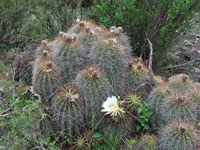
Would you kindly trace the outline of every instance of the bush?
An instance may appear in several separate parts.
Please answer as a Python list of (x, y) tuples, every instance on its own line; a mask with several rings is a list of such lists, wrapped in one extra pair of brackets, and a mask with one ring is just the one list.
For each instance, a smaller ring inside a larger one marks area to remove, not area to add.
[[(17, 100), (9, 105), (13, 107), (13, 109), (9, 107), (10, 113), (5, 113), (2, 118), (2, 116), (1, 115), (0, 124), (0, 149), (3, 150), (9, 149), (12, 150), (31, 149), (46, 150), (58, 150), (58, 147), (55, 146), (55, 141), (51, 141), (51, 139), (43, 134), (42, 133), (40, 128), (40, 124), (46, 119), (45, 114), (43, 110), (39, 105), (38, 101), (25, 100), (19, 99), (15, 99)], [(6, 112), (7, 109), (3, 111)]]
[(84, 10), (84, 14), (88, 14), (83, 7), (81, 10), (81, 1), (77, 0), (72, 1), (68, 0), (47, 0), (49, 1), (43, 0), (2, 0), (0, 3), (0, 10), (1, 8), (0, 17), (0, 49), (4, 49), (9, 50), (10, 47), (18, 48), (20, 45), (20, 49), (22, 49), (33, 40), (43, 39), (45, 38), (49, 39), (54, 37), (59, 31), (66, 31), (75, 21), (77, 17), (83, 17), (82, 13)]
[(65, 31), (70, 27), (80, 13), (80, 1), (76, 0), (75, 1), (65, 0), (57, 0), (59, 1), (51, 0), (46, 1), (44, 0), (30, 0), (28, 4), (29, 8), (28, 9), (28, 14), (29, 16), (24, 19), (24, 23), (21, 29), (21, 33), (29, 37), (31, 37), (35, 39), (50, 38), (54, 37), (60, 30)]
[(175, 36), (176, 31), (181, 31), (188, 24), (190, 19), (195, 11), (199, 10), (200, 4), (198, 0), (187, 0), (189, 1), (181, 0), (122, 0), (100, 0), (94, 1), (94, 5), (91, 8), (90, 18), (95, 20), (99, 23), (109, 27), (113, 25), (118, 26), (122, 26), (127, 33), (128, 33), (131, 38), (132, 42), (132, 46), (134, 47), (134, 52), (138, 55), (142, 54), (145, 57), (147, 57), (149, 53), (149, 48), (147, 39), (148, 37), (153, 44), (155, 57), (160, 59), (161, 56), (165, 56), (166, 50), (172, 41)]
[(3, 42), (7, 41), (10, 37), (12, 35), (19, 34), (20, 32), (21, 25), (23, 24), (23, 19), (26, 15), (26, 12), (25, 14), (27, 7), (26, 3), (27, 4), (25, 0), (1, 0), (0, 3), (0, 10), (1, 8), (0, 17), (0, 41)]

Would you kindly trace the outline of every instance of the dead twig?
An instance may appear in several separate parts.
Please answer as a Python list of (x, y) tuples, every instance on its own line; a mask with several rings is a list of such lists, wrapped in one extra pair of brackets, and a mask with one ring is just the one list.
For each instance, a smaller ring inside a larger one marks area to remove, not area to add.
[(149, 70), (149, 74), (152, 82), (155, 83), (155, 81), (153, 75), (152, 67), (153, 55), (153, 45), (151, 41), (150, 41), (148, 37), (147, 39), (149, 46), (150, 50), (149, 63), (149, 67), (148, 65)]
[(191, 63), (195, 63), (199, 62), (200, 64), (200, 59), (195, 59), (197, 60), (190, 60), (189, 62), (177, 65), (173, 66), (164, 67), (161, 69), (168, 69), (180, 67), (188, 65)]

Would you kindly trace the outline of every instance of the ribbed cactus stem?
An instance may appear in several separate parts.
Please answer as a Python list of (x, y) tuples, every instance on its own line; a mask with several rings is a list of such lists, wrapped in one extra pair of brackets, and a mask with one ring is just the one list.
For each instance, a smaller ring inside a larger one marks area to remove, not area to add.
[(111, 95), (111, 89), (109, 86), (108, 82), (104, 76), (103, 72), (98, 68), (93, 66), (89, 66), (80, 72), (79, 73), (75, 81), (75, 86), (78, 87), (78, 88), (82, 94), (85, 100), (86, 108), (86, 116), (88, 123), (89, 126), (93, 125), (102, 119), (103, 115), (103, 114), (101, 111), (101, 106), (105, 100), (105, 98)]
[(52, 104), (53, 110), (54, 116), (53, 114), (55, 121), (56, 119), (56, 125), (58, 132), (61, 132), (70, 137), (76, 136), (76, 135), (80, 134), (83, 127), (82, 124), (84, 120), (84, 100), (83, 100), (81, 95), (78, 90), (72, 87), (68, 86), (63, 88), (62, 88), (54, 98)]
[(177, 120), (179, 121), (175, 121), (169, 124), (160, 131), (159, 138), (159, 148), (163, 150), (182, 150), (184, 147), (184, 150), (197, 150), (197, 143), (198, 137), (197, 132), (193, 124), (181, 121)]
[(59, 88), (62, 84), (63, 77), (62, 77), (60, 68), (54, 63), (51, 61), (44, 61), (44, 62), (36, 64), (35, 68), (34, 66), (33, 77), (33, 84), (34, 90), (35, 90), (37, 94), (39, 94), (42, 98), (43, 103), (51, 104), (50, 103), (49, 101), (55, 92), (57, 88)]

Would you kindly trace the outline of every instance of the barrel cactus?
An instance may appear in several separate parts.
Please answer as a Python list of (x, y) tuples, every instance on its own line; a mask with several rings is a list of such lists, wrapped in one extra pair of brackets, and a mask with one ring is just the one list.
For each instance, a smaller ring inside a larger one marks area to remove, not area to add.
[(129, 71), (130, 69), (129, 76), (129, 87), (132, 91), (138, 93), (143, 99), (147, 99), (146, 98), (149, 94), (152, 88), (151, 79), (150, 81), (149, 71), (145, 65), (140, 60), (139, 62), (139, 58), (138, 57), (138, 61), (129, 62)]
[(61, 86), (62, 84), (62, 76), (60, 68), (53, 62), (51, 61), (45, 61), (47, 62), (38, 63), (38, 64), (34, 69), (36, 70), (33, 70), (33, 85), (34, 89), (41, 97), (43, 102), (45, 102), (49, 100), (56, 92), (57, 88)]
[(80, 134), (81, 132), (81, 127), (84, 122), (84, 110), (85, 106), (84, 104), (84, 100), (80, 94), (79, 91), (72, 87), (68, 86), (66, 87), (64, 87), (58, 91), (57, 95), (53, 98), (52, 102), (53, 116), (55, 123), (56, 121), (55, 125), (57, 129), (57, 131), (63, 133), (69, 137), (71, 137), (74, 135)]
[(190, 77), (189, 76), (185, 74), (179, 74), (177, 75), (176, 75), (168, 79), (168, 82), (170, 86), (174, 88), (175, 91), (184, 93), (187, 92), (191, 92), (193, 91), (195, 86), (192, 80), (188, 78)]
[(173, 93), (173, 94), (166, 98), (162, 105), (161, 106), (161, 111), (160, 113), (162, 117), (161, 118), (161, 119), (165, 125), (166, 124), (170, 121), (176, 120), (179, 119), (186, 121), (195, 122), (197, 121), (198, 107), (198, 106), (192, 99), (190, 95), (191, 94), (185, 94)]
[(167, 126), (162, 129), (159, 134), (159, 148), (162, 150), (197, 150), (197, 144), (198, 136), (197, 131), (194, 126), (193, 124), (185, 122), (179, 120), (171, 123)]
[(103, 102), (109, 96), (111, 96), (111, 89), (109, 86), (109, 84), (103, 73), (99, 68), (92, 66), (88, 66), (83, 70), (78, 73), (77, 77), (74, 82), (75, 86), (80, 90), (85, 100), (85, 105), (86, 109), (85, 110), (85, 114), (87, 119), (87, 123), (90, 124), (94, 125), (95, 121), (96, 123), (103, 117), (103, 113), (101, 113), (101, 106)]

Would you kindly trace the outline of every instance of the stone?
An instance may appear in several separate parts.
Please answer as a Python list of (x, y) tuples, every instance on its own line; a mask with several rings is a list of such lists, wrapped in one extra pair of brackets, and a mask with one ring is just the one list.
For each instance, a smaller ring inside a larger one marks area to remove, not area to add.
[(192, 50), (188, 51), (184, 53), (184, 57), (190, 60), (195, 60), (199, 58), (200, 58), (200, 51), (198, 50)]

